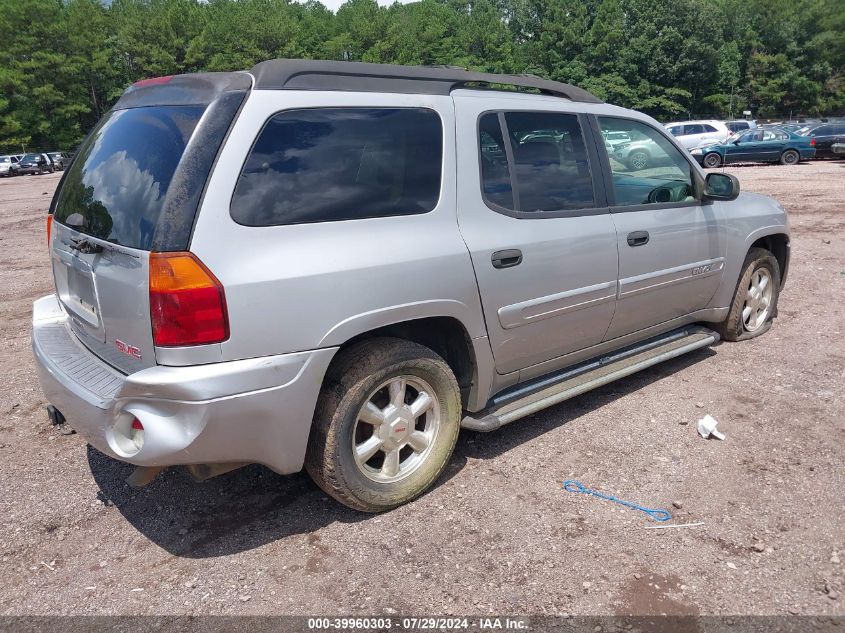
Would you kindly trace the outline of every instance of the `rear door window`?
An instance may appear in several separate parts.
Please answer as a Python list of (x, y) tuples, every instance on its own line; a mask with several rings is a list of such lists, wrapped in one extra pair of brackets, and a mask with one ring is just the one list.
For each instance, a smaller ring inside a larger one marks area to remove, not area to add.
[(153, 106), (114, 111), (104, 117), (79, 151), (65, 178), (55, 204), (54, 219), (86, 234), (132, 248), (149, 249), (170, 183), (188, 142), (204, 110), (205, 106)]
[(231, 201), (231, 216), (238, 223), (249, 226), (272, 226), (429, 213), (437, 204), (440, 195), (443, 131), (439, 115), (432, 110), (421, 108), (316, 108), (282, 112), (272, 117), (259, 134), (244, 164)]
[(551, 112), (506, 112), (502, 117), (497, 113), (484, 114), (479, 123), (479, 144), (483, 193), (486, 200), (496, 206), (515, 211), (534, 214), (591, 208), (595, 206), (592, 176), (583, 134), (577, 115)]
[(684, 126), (684, 135), (691, 135), (704, 133), (704, 129), (703, 125), (699, 124), (688, 124)]

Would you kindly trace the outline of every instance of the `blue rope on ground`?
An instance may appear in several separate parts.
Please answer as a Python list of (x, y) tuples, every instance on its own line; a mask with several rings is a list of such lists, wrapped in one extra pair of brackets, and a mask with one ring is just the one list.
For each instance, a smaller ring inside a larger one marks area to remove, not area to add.
[(563, 483), (563, 488), (568, 492), (589, 494), (599, 498), (615, 502), (625, 506), (642, 512), (646, 514), (657, 521), (664, 522), (673, 518), (669, 511), (660, 509), (651, 509), (596, 491), (589, 489), (579, 482), (574, 480), (568, 480)]

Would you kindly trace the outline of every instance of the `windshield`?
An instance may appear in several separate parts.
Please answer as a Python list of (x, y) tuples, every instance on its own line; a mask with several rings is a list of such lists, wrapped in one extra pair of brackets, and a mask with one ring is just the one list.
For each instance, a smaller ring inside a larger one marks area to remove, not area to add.
[(21, 160), (22, 162), (35, 161), (39, 159), (41, 155), (37, 154), (26, 154)]
[(114, 111), (104, 117), (81, 148), (66, 177), (55, 206), (55, 220), (88, 234), (124, 246), (148, 250), (172, 179), (188, 142), (204, 110), (204, 106), (153, 106)]

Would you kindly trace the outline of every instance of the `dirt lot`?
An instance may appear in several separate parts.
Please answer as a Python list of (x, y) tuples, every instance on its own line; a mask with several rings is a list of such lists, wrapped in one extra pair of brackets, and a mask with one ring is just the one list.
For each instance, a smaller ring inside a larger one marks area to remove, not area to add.
[[(81, 436), (60, 436), (48, 423), (30, 352), (30, 302), (52, 289), (45, 243), (45, 214), (59, 174), (0, 180), (0, 367), (5, 382), (0, 401), (0, 614), (550, 614), (845, 614), (845, 502), (845, 161), (733, 168), (744, 189), (774, 195), (790, 210), (794, 229), (792, 264), (778, 319), (767, 336), (742, 344), (726, 344), (671, 362), (523, 420), (492, 435), (463, 433), (447, 473), (430, 493), (410, 505), (380, 516), (363, 515), (337, 506), (302, 475), (282, 477), (256, 465), (197, 485), (179, 470), (168, 471), (145, 489), (133, 490), (123, 482), (131, 469), (88, 448)], [(678, 523), (703, 522), (703, 527), (652, 531), (645, 515), (598, 499), (563, 492), (561, 482), (569, 478), (648, 506), (672, 509)], [(696, 436), (695, 421), (707, 412), (718, 419), (727, 441), (705, 441)]]

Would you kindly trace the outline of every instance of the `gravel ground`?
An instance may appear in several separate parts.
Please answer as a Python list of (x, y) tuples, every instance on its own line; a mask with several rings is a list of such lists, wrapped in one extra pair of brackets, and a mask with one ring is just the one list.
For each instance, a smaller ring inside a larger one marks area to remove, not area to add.
[[(255, 465), (198, 485), (179, 469), (168, 471), (143, 490), (130, 489), (123, 481), (131, 469), (88, 448), (81, 436), (61, 436), (48, 423), (30, 352), (30, 302), (52, 291), (43, 220), (59, 174), (0, 180), (0, 364), (6, 382), (0, 399), (0, 614), (535, 614), (794, 614), (845, 615), (845, 503), (845, 389), (845, 161), (733, 168), (744, 189), (773, 195), (790, 210), (794, 229), (792, 264), (778, 319), (768, 335), (742, 344), (724, 344), (654, 368), (523, 420), (490, 435), (463, 433), (447, 472), (432, 491), (414, 503), (379, 516), (362, 515), (334, 504), (303, 475), (282, 477)], [(648, 506), (672, 509), (678, 523), (703, 522), (705, 526), (671, 530), (642, 529), (652, 523), (642, 514), (595, 498), (563, 492), (561, 482), (570, 478)], [(696, 435), (695, 421), (707, 412), (718, 419), (727, 441), (704, 441)]]

